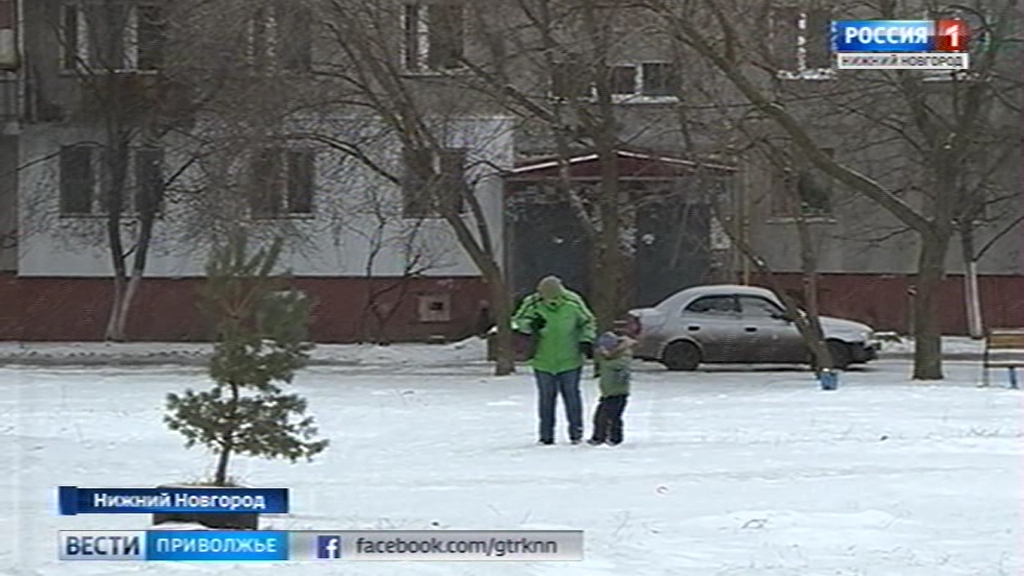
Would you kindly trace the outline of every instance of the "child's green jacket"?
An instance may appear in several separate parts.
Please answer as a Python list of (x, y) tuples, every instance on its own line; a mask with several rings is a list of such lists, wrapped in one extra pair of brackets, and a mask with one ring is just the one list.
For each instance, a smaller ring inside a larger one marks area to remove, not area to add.
[(631, 354), (632, 343), (627, 341), (607, 355), (599, 352), (595, 354), (595, 360), (598, 364), (599, 374), (599, 390), (602, 397), (625, 395), (630, 393), (632, 353)]

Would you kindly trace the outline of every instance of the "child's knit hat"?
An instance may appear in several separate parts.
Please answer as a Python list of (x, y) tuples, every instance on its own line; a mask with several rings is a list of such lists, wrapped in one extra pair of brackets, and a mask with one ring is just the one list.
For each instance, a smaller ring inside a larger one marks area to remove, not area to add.
[(609, 331), (604, 333), (598, 338), (597, 343), (598, 348), (607, 353), (616, 348), (620, 342), (619, 336), (614, 333)]

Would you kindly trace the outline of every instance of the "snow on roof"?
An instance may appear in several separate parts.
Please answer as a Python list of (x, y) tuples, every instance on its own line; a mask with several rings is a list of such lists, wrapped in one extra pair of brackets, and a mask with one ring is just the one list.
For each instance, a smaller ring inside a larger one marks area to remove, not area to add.
[[(616, 150), (616, 154), (622, 158), (685, 167), (689, 169), (702, 168), (734, 172), (736, 168), (722, 163), (699, 161), (663, 155), (623, 150)], [(511, 170), (509, 174), (518, 175), (556, 168), (562, 165), (563, 161), (559, 158), (545, 157), (547, 158), (533, 160)], [(570, 165), (596, 161), (599, 157), (597, 153), (589, 153), (571, 157), (563, 162)]]

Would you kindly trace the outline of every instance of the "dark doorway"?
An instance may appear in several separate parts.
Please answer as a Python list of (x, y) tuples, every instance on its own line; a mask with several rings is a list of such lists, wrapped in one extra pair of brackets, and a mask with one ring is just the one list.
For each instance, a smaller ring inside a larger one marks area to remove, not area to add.
[(708, 282), (711, 265), (709, 240), (710, 232), (710, 210), (707, 204), (686, 203), (684, 198), (676, 197), (642, 205), (637, 211), (636, 254), (634, 268), (634, 306), (642, 307), (653, 306), (678, 290)]
[(581, 223), (566, 202), (525, 202), (511, 202), (507, 214), (507, 223), (512, 232), (511, 261), (511, 275), (513, 294), (516, 299), (532, 291), (540, 279), (549, 274), (560, 276), (567, 287), (588, 297), (590, 293), (589, 268), (590, 245)]

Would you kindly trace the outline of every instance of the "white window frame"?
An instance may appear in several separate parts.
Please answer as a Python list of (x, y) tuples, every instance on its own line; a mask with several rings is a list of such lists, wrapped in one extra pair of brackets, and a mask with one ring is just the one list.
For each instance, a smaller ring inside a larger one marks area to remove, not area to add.
[[(673, 104), (679, 101), (678, 95), (650, 95), (644, 94), (644, 65), (651, 64), (663, 64), (671, 66), (672, 62), (664, 60), (645, 60), (643, 61), (619, 62), (607, 65), (611, 68), (619, 68), (628, 67), (634, 70), (633, 90), (629, 93), (611, 93), (612, 103), (619, 104)], [(588, 88), (589, 94), (585, 96), (578, 96), (578, 100), (586, 100), (595, 101), (597, 97), (596, 86), (592, 85)], [(549, 88), (549, 97), (553, 99), (564, 99), (572, 97), (557, 96)]]
[[(60, 20), (59, 33), (63, 35), (67, 11), (72, 8), (77, 11), (76, 34), (76, 52), (74, 60), (75, 68), (71, 69), (63, 65), (69, 60), (67, 49), (68, 43), (66, 37), (61, 40), (61, 70), (64, 74), (81, 72), (83, 66), (91, 73), (105, 73), (107, 69), (94, 67), (91, 57), (90, 31), (85, 9), (86, 1), (64, 1), (60, 7)], [(162, 7), (158, 4), (147, 2), (132, 2), (127, 5), (128, 12), (123, 36), (124, 66), (113, 70), (119, 73), (158, 74), (160, 69), (139, 69), (138, 8), (143, 7)]]
[[(92, 186), (89, 211), (78, 213), (59, 212), (60, 218), (87, 218), (104, 217), (108, 215), (105, 205), (104, 190), (109, 181), (110, 175), (103, 156), (106, 149), (101, 145), (84, 143), (68, 146), (87, 148), (90, 152), (90, 166)], [(138, 214), (136, 203), (136, 198), (138, 191), (138, 172), (139, 152), (145, 150), (159, 150), (164, 158), (160, 170), (166, 177), (166, 150), (162, 148), (139, 146), (131, 146), (129, 150), (129, 156), (125, 174), (123, 206), (121, 217), (127, 219), (136, 218)], [(166, 197), (164, 203), (156, 212), (157, 218), (162, 218), (166, 209)], [(60, 200), (61, 186), (58, 182), (58, 203)], [(62, 178), (64, 174), (59, 174), (57, 178)]]
[(809, 11), (805, 8), (800, 8), (796, 35), (797, 45), (795, 46), (797, 70), (776, 70), (776, 77), (783, 80), (831, 80), (836, 78), (836, 71), (833, 67), (823, 68), (808, 68), (807, 63), (807, 47), (808, 37), (807, 28), (809, 17)]
[[(265, 51), (263, 55), (266, 66), (259, 71), (270, 71), (277, 68), (278, 26), (276, 10), (274, 6), (265, 6), (262, 23), (264, 27), (262, 31), (264, 37), (265, 45), (261, 47)], [(246, 58), (249, 65), (255, 68), (260, 56), (257, 52), (258, 42), (258, 20), (256, 13), (248, 22), (246, 53)]]
[(658, 60), (646, 60), (637, 62), (619, 64), (615, 66), (628, 66), (634, 68), (635, 72), (634, 77), (634, 91), (629, 94), (613, 94), (612, 97), (614, 103), (635, 104), (661, 104), (665, 103), (669, 104), (678, 102), (678, 97), (674, 95), (649, 95), (644, 93), (645, 84), (644, 71), (644, 66), (651, 64), (662, 64), (672, 66), (673, 62)]
[(89, 209), (84, 212), (67, 212), (63, 210), (64, 191), (65, 181), (64, 183), (63, 159), (62, 155), (64, 146), (61, 147), (61, 152), (58, 156), (58, 178), (57, 193), (58, 213), (61, 218), (89, 218), (104, 214), (96, 209), (102, 207), (102, 201), (100, 197), (102, 193), (103, 172), (101, 163), (102, 147), (97, 144), (69, 144), (67, 148), (79, 148), (89, 151), (89, 165), (91, 189), (89, 193)]
[[(251, 13), (245, 26), (245, 35), (242, 55), (251, 72), (258, 75), (297, 74), (307, 74), (313, 72), (313, 47), (312, 42), (306, 45), (308, 60), (303, 68), (290, 67), (285, 60), (288, 54), (286, 42), (288, 19), (280, 14), (282, 5), (274, 3), (255, 7), (256, 11)], [(296, 9), (303, 8), (296, 5)]]
[[(75, 72), (83, 62), (88, 64), (89, 58), (88, 30), (83, 12), (83, 5), (79, 2), (63, 2), (60, 7), (58, 32), (60, 36), (60, 56), (61, 60), (60, 71), (65, 72)], [(72, 9), (77, 13), (75, 37), (75, 53), (72, 60), (69, 50), (69, 40), (66, 36), (66, 30), (65, 26), (68, 14)], [(72, 66), (66, 66), (70, 62)]]
[[(264, 146), (253, 150), (250, 157), (249, 174), (250, 182), (254, 181), (255, 176), (252, 166), (258, 156), (267, 151), (277, 151), (278, 172), (271, 176), (279, 182), (280, 188), (280, 198), (274, 211), (266, 214), (258, 214), (253, 210), (252, 197), (248, 199), (251, 220), (259, 221), (293, 219), (315, 219), (316, 211), (317, 181), (317, 164), (318, 156), (315, 149), (302, 147)], [(301, 153), (310, 155), (312, 163), (312, 169), (309, 194), (309, 211), (293, 211), (290, 206), (291, 192), (289, 187), (291, 182), (289, 161), (291, 153)], [(251, 194), (257, 193), (253, 188)]]
[[(462, 185), (466, 187), (465, 192), (469, 194), (475, 194), (476, 192), (470, 178), (470, 150), (462, 146), (445, 146), (440, 150), (431, 150), (430, 162), (434, 177), (442, 180), (438, 184), (443, 185), (443, 180), (451, 176), (443, 170), (442, 156), (447, 153), (461, 154), (464, 161), (461, 170)], [(408, 188), (409, 183), (404, 181), (399, 186), (402, 204), (402, 220), (436, 220), (445, 217), (436, 206), (421, 207), (417, 202), (417, 197), (422, 191)], [(461, 215), (468, 214), (470, 210), (468, 202), (460, 196), (457, 200), (457, 213)], [(403, 153), (403, 172), (408, 175), (412, 170), (408, 164), (408, 157)], [(428, 197), (427, 202), (435, 202), (436, 197)]]
[[(790, 179), (781, 178), (777, 167), (772, 167), (773, 172), (768, 176), (771, 180), (768, 195), (768, 213), (767, 222), (771, 224), (787, 223), (794, 223), (802, 220), (808, 223), (828, 223), (833, 224), (837, 222), (836, 211), (836, 190), (833, 182), (829, 181), (828, 193), (828, 205), (826, 210), (804, 212), (803, 205), (799, 193), (798, 185), (800, 174), (807, 170), (818, 170), (814, 165), (807, 165), (791, 167)], [(822, 148), (822, 151), (834, 159), (838, 151), (834, 148)], [(780, 204), (786, 207), (780, 211)], [(782, 197), (778, 196), (781, 192)]]
[[(463, 66), (448, 69), (440, 68), (431, 68), (430, 63), (430, 42), (429, 7), (434, 3), (412, 0), (407, 0), (401, 4), (401, 28), (402, 32), (401, 51), (401, 69), (406, 75), (433, 76), (467, 73)], [(409, 47), (407, 43), (406, 32), (409, 28), (409, 7), (415, 7), (416, 16), (415, 29), (416, 43), (415, 68), (410, 68), (408, 64)], [(465, 42), (466, 22), (463, 18), (463, 42)], [(460, 4), (463, 12), (465, 18), (465, 7)]]
[[(434, 72), (429, 67), (429, 27), (425, 13), (426, 4), (414, 2), (407, 2), (402, 4), (402, 68), (408, 73), (418, 74)], [(416, 65), (414, 69), (409, 67), (408, 60), (410, 49), (407, 43), (406, 32), (410, 29), (409, 16), (410, 7), (415, 7), (416, 17), (415, 26), (416, 48)]]

